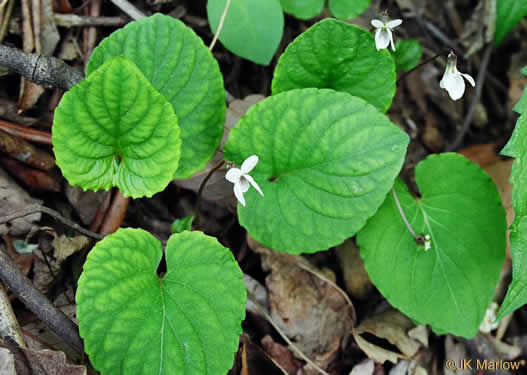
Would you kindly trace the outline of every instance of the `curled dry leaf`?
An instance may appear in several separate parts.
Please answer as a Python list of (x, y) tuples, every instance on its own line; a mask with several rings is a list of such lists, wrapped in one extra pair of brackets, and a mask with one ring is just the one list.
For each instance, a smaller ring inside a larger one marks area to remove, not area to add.
[[(266, 279), (266, 285), (269, 293), (270, 313), (271, 317), (280, 328), (308, 358), (324, 369), (335, 359), (342, 348), (351, 331), (352, 325), (351, 314), (346, 313), (350, 307), (343, 295), (331, 284), (305, 269), (307, 266), (311, 270), (318, 272), (304, 257), (275, 252), (258, 244), (252, 239), (248, 238), (249, 245), (253, 250), (261, 255), (263, 269), (271, 272)], [(298, 373), (308, 374), (317, 373), (306, 367)], [(324, 278), (334, 279), (334, 275), (325, 273)]]
[[(377, 314), (361, 323), (354, 331), (354, 338), (361, 349), (371, 358), (383, 364), (386, 360), (396, 364), (398, 358), (409, 358), (415, 355), (421, 346), (419, 342), (408, 336), (408, 331), (415, 326), (406, 316), (395, 310), (390, 310)], [(360, 334), (368, 333), (380, 338), (386, 339), (400, 350), (400, 354), (373, 344), (365, 340)]]
[(429, 334), (427, 326), (423, 325), (420, 325), (413, 328), (408, 331), (408, 336), (413, 339), (417, 340), (420, 343), (426, 348), (428, 348), (429, 342)]

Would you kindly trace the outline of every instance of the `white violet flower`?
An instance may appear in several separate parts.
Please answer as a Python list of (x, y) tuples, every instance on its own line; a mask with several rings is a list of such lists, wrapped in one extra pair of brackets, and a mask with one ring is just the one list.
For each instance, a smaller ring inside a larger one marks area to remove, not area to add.
[(257, 155), (250, 156), (242, 163), (241, 168), (232, 168), (228, 170), (225, 176), (226, 179), (234, 184), (234, 193), (238, 201), (245, 207), (245, 200), (243, 194), (248, 191), (251, 184), (263, 197), (264, 195), (258, 184), (255, 181), (249, 174), (255, 167), (259, 160)]
[(393, 52), (395, 49), (392, 32), (393, 29), (398, 26), (402, 23), (402, 19), (390, 20), (386, 16), (381, 16), (382, 20), (376, 19), (372, 19), (371, 24), (376, 28), (375, 35), (375, 41), (377, 50), (388, 48), (389, 45), (391, 45)]
[(457, 57), (454, 53), (450, 52), (445, 72), (440, 82), (440, 87), (447, 90), (452, 100), (456, 100), (460, 99), (463, 95), (465, 90), (465, 85), (464, 78), (475, 88), (475, 82), (472, 76), (468, 74), (462, 73), (457, 70)]
[(480, 331), (484, 333), (489, 333), (497, 328), (500, 322), (496, 322), (496, 313), (499, 307), (497, 303), (496, 302), (492, 302), (490, 306), (486, 311), (485, 317), (484, 318), (480, 326)]

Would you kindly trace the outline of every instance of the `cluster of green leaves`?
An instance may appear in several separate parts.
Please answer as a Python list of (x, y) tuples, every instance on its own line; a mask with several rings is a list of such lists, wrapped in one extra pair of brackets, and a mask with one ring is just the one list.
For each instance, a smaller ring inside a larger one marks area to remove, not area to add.
[[(309, 253), (327, 249), (356, 234), (370, 278), (390, 303), (420, 323), (431, 325), (436, 332), (471, 337), (476, 334), (492, 299), (504, 258), (506, 221), (505, 213), (495, 185), (487, 174), (475, 164), (456, 154), (434, 155), (418, 165), (416, 177), (422, 196), (415, 200), (399, 179), (394, 186), (414, 230), (431, 236), (432, 249), (428, 251), (414, 239), (405, 224), (390, 191), (404, 159), (409, 138), (382, 114), (390, 107), (395, 90), (395, 63), (387, 50), (377, 51), (371, 33), (354, 26), (331, 18), (314, 25), (289, 45), (279, 60), (272, 83), (273, 95), (253, 107), (232, 131), (225, 147), (225, 157), (238, 163), (255, 152), (262, 161), (252, 173), (265, 193), (264, 199), (251, 189), (247, 194), (247, 207), (238, 206), (239, 221), (255, 239), (269, 248), (290, 253)], [(397, 59), (402, 72), (416, 65), (422, 51), (417, 42), (402, 43)], [(445, 314), (445, 303), (452, 307)]]
[(70, 184), (93, 190), (117, 187), (127, 196), (135, 198), (145, 196), (149, 197), (165, 188), (174, 177), (185, 178), (202, 169), (213, 156), (222, 137), (226, 106), (223, 79), (216, 61), (193, 30), (172, 17), (157, 14), (137, 22), (133, 22), (104, 40), (94, 51), (87, 69), (87, 78), (67, 93), (56, 110), (53, 131), (53, 142), (57, 163)]
[[(268, 65), (276, 52), (282, 38), (284, 25), (284, 11), (300, 19), (310, 19), (319, 15), (324, 7), (325, 0), (231, 0), (219, 38), (225, 47), (237, 55), (259, 64)], [(341, 19), (349, 19), (360, 15), (370, 4), (372, 0), (329, 0), (329, 9), (334, 16)], [(213, 33), (217, 31), (228, 0), (208, 0), (207, 5), (208, 20)]]
[[(222, 77), (216, 60), (193, 31), (174, 18), (158, 14), (130, 24), (106, 38), (94, 51), (88, 66), (86, 79), (67, 92), (56, 111), (52, 137), (57, 163), (70, 184), (94, 190), (118, 187), (124, 195), (134, 197), (150, 196), (164, 189), (172, 179), (188, 177), (205, 166), (215, 153), (222, 136), (225, 117), (225, 94)], [(106, 237), (93, 248), (85, 264), (76, 295), (80, 332), (93, 364), (102, 374), (225, 374), (232, 364), (245, 312), (246, 293), (241, 272), (231, 253), (214, 239), (199, 232), (189, 232), (193, 216), (174, 223), (172, 229), (175, 233), (168, 241), (164, 256), (167, 272), (158, 277), (158, 270), (163, 254), (160, 243), (146, 232), (136, 229), (125, 229)]]
[[(501, 152), (504, 155), (515, 158), (511, 173), (510, 181), (513, 185), (512, 200), (515, 217), (510, 229), (510, 250), (513, 262), (513, 279), (499, 313), (498, 320), (527, 303), (527, 269), (524, 264), (527, 264), (527, 188), (525, 184), (527, 169), (527, 149), (526, 145), (527, 129), (527, 87), (520, 100), (516, 105), (514, 109), (520, 116), (516, 124), (512, 137)], [(527, 66), (522, 71), (523, 75), (527, 75)]]
[[(253, 188), (246, 193), (247, 207), (238, 206), (239, 220), (253, 238), (271, 249), (297, 254), (326, 250), (356, 235), (370, 277), (389, 302), (420, 323), (432, 325), (434, 330), (469, 337), (476, 333), (494, 293), (504, 255), (506, 222), (496, 187), (485, 172), (461, 156), (450, 154), (429, 157), (417, 166), (416, 179), (422, 197), (414, 198), (398, 178), (410, 138), (384, 115), (391, 105), (396, 87), (396, 70), (408, 71), (418, 63), (423, 50), (416, 41), (400, 42), (396, 57), (385, 50), (377, 51), (372, 33), (336, 19), (327, 19), (312, 26), (287, 47), (277, 64), (272, 83), (272, 96), (255, 105), (231, 132), (224, 150), (225, 158), (239, 165), (251, 155), (257, 154), (261, 161), (251, 173), (266, 194), (262, 198)], [(193, 31), (171, 17), (156, 15), (130, 24), (105, 39), (92, 54), (86, 79), (67, 93), (56, 112), (52, 138), (57, 161), (69, 183), (94, 190), (116, 186), (128, 197), (150, 196), (163, 189), (173, 177), (184, 178), (203, 168), (219, 146), (225, 114), (225, 94), (217, 62)], [(246, 296), (240, 270), (229, 251), (203, 233), (191, 232), (192, 216), (175, 222), (165, 250), (166, 274), (157, 275), (163, 255), (159, 242), (143, 230), (123, 229), (99, 242), (88, 257), (77, 293), (79, 328), (93, 363), (103, 374), (134, 373), (225, 373), (231, 365), (243, 317)], [(260, 18), (269, 3), (233, 0), (229, 14), (236, 20)], [(391, 189), (394, 189), (414, 230), (431, 236), (432, 248), (427, 251), (414, 240), (403, 220)], [(224, 11), (225, 0), (209, 3), (209, 15)], [(264, 48), (258, 52), (261, 62), (272, 57)], [(237, 31), (226, 27), (222, 36)], [(447, 302), (452, 309), (440, 314)]]

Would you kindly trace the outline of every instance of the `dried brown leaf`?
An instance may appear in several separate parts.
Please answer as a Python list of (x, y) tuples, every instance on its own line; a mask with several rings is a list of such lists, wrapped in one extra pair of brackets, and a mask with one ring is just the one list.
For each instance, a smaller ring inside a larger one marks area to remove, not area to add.
[(27, 362), (26, 363), (30, 369), (29, 375), (87, 375), (87, 370), (85, 366), (72, 365), (67, 363), (65, 354), (62, 352), (47, 350), (34, 351), (29, 349), (24, 349), (24, 355)]
[(348, 375), (373, 375), (373, 373), (375, 369), (375, 364), (374, 360), (370, 359), (367, 359), (354, 366), (350, 374)]
[[(303, 268), (307, 267), (317, 273), (323, 273), (312, 266), (304, 257), (275, 252), (259, 245), (249, 237), (248, 242), (250, 247), (261, 255), (262, 267), (270, 272), (266, 279), (266, 284), (269, 296), (271, 318), (307, 357), (324, 369), (336, 358), (342, 346), (351, 332), (352, 323), (350, 314), (345, 313), (350, 309), (349, 304), (340, 292), (330, 283)], [(334, 281), (334, 276), (331, 271), (324, 273), (324, 278)], [(303, 374), (314, 373), (309, 369), (304, 367)]]
[[(362, 322), (355, 330), (354, 336), (362, 350), (371, 358), (383, 363), (386, 359), (395, 363), (397, 358), (409, 358), (416, 354), (421, 346), (419, 342), (409, 337), (408, 331), (415, 326), (406, 316), (395, 310), (387, 310), (387, 311), (377, 314)], [(402, 354), (393, 352), (372, 344), (368, 345), (364, 344), (364, 338), (358, 339), (362, 333), (368, 333), (380, 338), (386, 339), (400, 350)]]

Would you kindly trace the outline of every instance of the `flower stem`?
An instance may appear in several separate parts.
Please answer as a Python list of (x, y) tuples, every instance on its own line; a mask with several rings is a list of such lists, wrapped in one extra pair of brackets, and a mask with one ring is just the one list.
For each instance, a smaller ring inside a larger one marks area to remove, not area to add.
[(407, 219), (395, 190), (392, 186), (392, 191), (394, 199), (400, 214), (405, 224), (417, 243), (420, 244), (424, 241), (421, 235), (417, 235), (416, 233)]
[(419, 69), (423, 66), (433, 61), (439, 57), (442, 56), (446, 55), (451, 52), (449, 51), (451, 50), (445, 50), (427, 59), (412, 69), (407, 72), (403, 73), (397, 80), (396, 82), (397, 84), (402, 80), (408, 76), (410, 74)]
[(209, 47), (209, 50), (212, 51), (218, 39), (222, 29), (224, 25), (225, 20), (230, 6), (231, 0), (227, 0), (222, 14), (220, 20), (218, 28)]
[(207, 175), (203, 180), (200, 185), (198, 192), (198, 194), (195, 206), (195, 215), (194, 224), (198, 224), (199, 223), (200, 215), (200, 207), (203, 190), (211, 177), (213, 173), (220, 169), (225, 163), (224, 159), (221, 162), (212, 169), (211, 169)]

